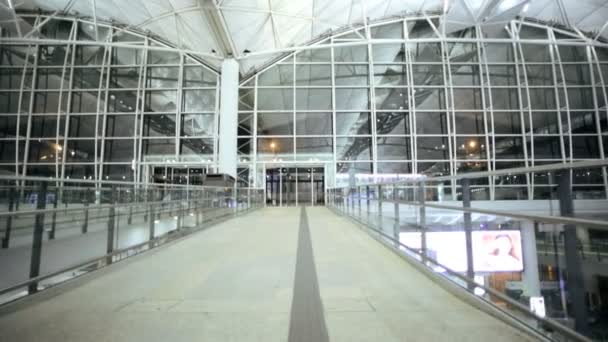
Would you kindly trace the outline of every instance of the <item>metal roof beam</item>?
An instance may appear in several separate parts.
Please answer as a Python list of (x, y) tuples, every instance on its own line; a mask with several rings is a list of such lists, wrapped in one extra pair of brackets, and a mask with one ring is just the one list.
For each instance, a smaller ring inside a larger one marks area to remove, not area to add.
[(199, 0), (201, 10), (205, 16), (207, 22), (216, 42), (221, 54), (226, 57), (238, 57), (238, 53), (235, 46), (218, 3), (217, 0)]

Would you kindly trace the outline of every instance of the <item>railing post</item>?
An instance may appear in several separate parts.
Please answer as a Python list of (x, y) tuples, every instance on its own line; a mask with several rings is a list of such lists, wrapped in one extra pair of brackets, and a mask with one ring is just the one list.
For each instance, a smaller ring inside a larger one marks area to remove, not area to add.
[[(42, 250), (42, 244), (44, 229), (44, 223), (45, 213), (37, 213), (35, 218), (34, 233), (31, 254), (30, 271), (29, 275), (30, 279), (38, 277), (40, 274), (41, 254)], [(47, 182), (41, 182), (39, 188), (37, 196), (37, 201), (36, 210), (44, 210), (46, 207)], [(38, 282), (33, 282), (28, 285), (28, 293), (31, 294), (38, 292)]]
[[(564, 244), (566, 264), (566, 270), (568, 277), (568, 291), (572, 305), (572, 311), (575, 321), (575, 330), (584, 335), (589, 335), (588, 315), (586, 305), (584, 277), (583, 276), (581, 261), (579, 255), (577, 246), (578, 242), (575, 225), (568, 224), (563, 226), (564, 232)], [(570, 170), (562, 171), (558, 182), (558, 191), (560, 211), (560, 215), (564, 217), (574, 217), (574, 211), (570, 175)]]
[(48, 233), (48, 238), (49, 240), (53, 240), (55, 239), (56, 231), (56, 222), (57, 212), (56, 210), (58, 206), (58, 197), (59, 193), (56, 188), (54, 192), (53, 203), (53, 209), (54, 207), (55, 211), (53, 211), (52, 216), (51, 228), (49, 232)]
[(399, 249), (399, 244), (400, 224), (399, 201), (398, 189), (398, 185), (394, 185), (393, 188), (393, 192), (394, 214), (394, 223), (393, 232), (394, 244), (395, 248)]
[(89, 198), (90, 192), (89, 194), (90, 189), (85, 190), (84, 209), (84, 216), (83, 223), (81, 229), (82, 234), (86, 234), (88, 231), (88, 226), (89, 208), (88, 210), (89, 204)]
[(371, 208), (370, 203), (371, 205), (370, 192), (370, 186), (368, 185), (366, 185), (366, 224), (370, 225), (370, 212)]
[(383, 231), (383, 225), (382, 204), (383, 206), (382, 199), (382, 185), (378, 185), (377, 189), (378, 207), (378, 215), (377, 213), (378, 219), (378, 229), (381, 231)]
[(358, 218), (361, 219), (362, 212), (362, 208), (361, 203), (362, 205), (361, 196), (361, 186), (357, 186), (357, 191), (358, 209)]
[[(2, 248), (5, 249), (9, 248), (10, 238), (12, 227), (12, 222), (13, 218), (12, 215), (8, 215), (6, 219), (5, 235), (3, 239), (2, 240)], [(8, 206), (8, 212), (12, 212), (14, 210), (15, 200), (15, 190), (12, 186), (9, 190), (9, 196), (8, 194), (9, 199)]]
[(149, 239), (150, 241), (154, 239), (155, 237), (155, 221), (156, 221), (154, 217), (155, 213), (155, 208), (154, 201), (150, 201), (149, 206), (149, 213), (150, 217), (149, 224)]
[(179, 231), (182, 229), (182, 221), (183, 215), (182, 206), (182, 202), (181, 197), (178, 202), (177, 207), (176, 218), (177, 216), (176, 225), (176, 230)]
[[(474, 262), (473, 257), (472, 234), (472, 221), (470, 212), (464, 211), (463, 214), (465, 237), (465, 241), (467, 260), (467, 277), (470, 279), (474, 279)], [(466, 178), (461, 180), (462, 200), (463, 204), (463, 208), (468, 209), (471, 205), (471, 197), (470, 180)], [(475, 286), (469, 283), (468, 287), (471, 290), (473, 290)]]
[[(115, 188), (112, 188), (111, 193), (111, 205), (108, 211), (107, 233), (107, 237), (106, 254), (110, 254), (114, 252), (115, 236), (115, 213), (116, 199)], [(108, 256), (106, 262), (109, 266), (113, 261), (113, 256)]]
[(426, 205), (425, 207), (426, 196), (425, 183), (422, 181), (420, 181), (417, 189), (418, 193), (419, 208), (418, 223), (419, 228), (421, 231), (421, 252), (424, 263), (428, 255), (427, 252), (426, 217)]
[(132, 224), (133, 208), (134, 203), (136, 202), (135, 195), (135, 187), (134, 187), (131, 192), (130, 198), (129, 209), (129, 213), (128, 217), (127, 224), (130, 225)]

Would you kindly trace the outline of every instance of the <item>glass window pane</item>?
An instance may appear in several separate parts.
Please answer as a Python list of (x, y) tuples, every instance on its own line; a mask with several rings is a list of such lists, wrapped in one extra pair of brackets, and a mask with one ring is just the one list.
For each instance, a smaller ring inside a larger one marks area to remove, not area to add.
[(553, 73), (553, 69), (551, 65), (534, 65), (526, 64), (526, 73), (528, 84), (532, 86), (538, 85), (542, 86), (546, 86), (553, 85), (554, 83)]
[(453, 85), (458, 86), (476, 86), (480, 85), (480, 73), (478, 65), (465, 65), (451, 64), (451, 73), (452, 81)]
[[(103, 112), (103, 103), (105, 100), (105, 93), (101, 92), (101, 97), (102, 101), (98, 101), (98, 95), (100, 95), (97, 90), (87, 92), (72, 92), (72, 96), (71, 113), (92, 113)], [(109, 111), (111, 111), (110, 108), (109, 106)]]
[(479, 112), (456, 112), (455, 115), (456, 134), (485, 134), (484, 117), (483, 113)]
[(335, 90), (336, 96), (336, 110), (369, 110), (369, 98), (368, 89), (352, 88), (341, 88)]
[[(438, 110), (445, 109), (445, 90), (438, 88), (415, 88), (415, 104), (417, 109), (422, 110)], [(467, 104), (467, 106), (471, 106), (474, 104)], [(459, 108), (457, 104), (456, 108)]]
[(185, 137), (208, 136), (212, 136), (215, 129), (215, 114), (181, 114), (181, 128), (182, 130), (181, 135)]
[[(308, 65), (296, 65), (296, 86), (327, 86), (331, 85), (331, 69), (329, 65), (317, 65), (312, 64)], [(285, 85), (291, 85), (290, 83)]]
[(146, 88), (177, 88), (179, 75), (179, 67), (150, 67), (147, 69)]
[(334, 60), (337, 62), (365, 62), (368, 60), (367, 55), (367, 45), (360, 45), (358, 46), (338, 47), (334, 49)]
[[(36, 85), (37, 89), (65, 89), (69, 88), (69, 69), (64, 75), (63, 68), (55, 68), (51, 69), (47, 68), (39, 68), (37, 71), (37, 80)], [(21, 87), (20, 84), (15, 87), (18, 89)]]
[(184, 90), (183, 92), (184, 96), (183, 101), (183, 112), (214, 112), (216, 107), (216, 90)]
[(293, 86), (293, 65), (283, 65), (279, 64), (274, 66), (267, 70), (261, 73), (258, 77), (258, 86)]
[(175, 137), (176, 131), (176, 124), (175, 122), (176, 118), (176, 114), (146, 114), (143, 118), (143, 128), (142, 135), (145, 137)]
[(360, 113), (336, 113), (336, 135), (367, 135), (371, 134), (371, 120), (370, 113), (364, 112)]
[[(137, 99), (138, 101), (137, 91), (111, 91), (108, 100), (108, 112), (112, 113), (119, 112), (132, 113), (136, 111), (137, 107)], [(156, 101), (161, 101), (158, 97), (158, 93), (148, 93), (147, 96), (148, 100), (154, 99)], [(99, 102), (103, 103), (103, 99)]]
[(372, 47), (373, 60), (380, 63), (385, 62), (391, 63), (396, 62), (405, 62), (404, 44), (373, 44)]
[[(67, 162), (95, 162), (96, 149), (95, 151), (96, 140), (72, 140), (68, 140), (67, 146), (68, 150), (66, 156)], [(101, 143), (99, 143), (98, 148), (99, 150), (101, 147)]]
[(180, 64), (180, 56), (177, 52), (166, 51), (150, 50), (148, 53), (148, 64)]
[(335, 65), (335, 84), (338, 86), (365, 86), (369, 84), (369, 73), (367, 65)]
[(258, 135), (293, 135), (293, 113), (258, 113)]
[(142, 153), (144, 156), (153, 155), (160, 155), (165, 156), (168, 158), (174, 158), (176, 153), (175, 146), (175, 139), (142, 139)]
[(561, 148), (561, 144), (559, 136), (534, 136), (533, 139), (534, 149), (533, 153), (535, 159), (562, 159)]
[(396, 110), (406, 110), (409, 108), (407, 88), (376, 88), (375, 93), (376, 109), (383, 110), (381, 109)]
[(521, 118), (519, 112), (493, 112), (494, 128), (494, 134), (521, 134)]
[(314, 138), (296, 138), (296, 150), (297, 156), (299, 160), (308, 160), (311, 158), (316, 158), (323, 159), (327, 160), (333, 158), (332, 138), (323, 138), (318, 137)]
[(94, 68), (74, 68), (73, 81), (73, 87), (76, 89), (98, 89), (100, 86), (101, 74), (100, 69)]
[(336, 138), (336, 155), (338, 160), (372, 160), (372, 142), (371, 138), (367, 137), (349, 137), (347, 138)]
[(449, 152), (448, 145), (449, 147), (447, 135), (442, 137), (418, 137), (416, 147), (418, 160), (449, 160)]
[(377, 149), (378, 153), (377, 160), (409, 160), (413, 159), (411, 153), (412, 153), (411, 138), (409, 137), (377, 137)]
[(487, 158), (486, 153), (485, 137), (478, 137), (470, 136), (468, 137), (457, 137), (456, 142), (456, 158), (460, 160), (483, 160)]
[(419, 134), (448, 134), (447, 119), (446, 113), (438, 112), (416, 112), (416, 132)]
[(509, 137), (497, 136), (494, 141), (495, 155), (495, 159), (524, 159), (524, 153), (523, 142), (521, 137)]
[(258, 153), (263, 154), (267, 154), (270, 158), (285, 157), (291, 157), (293, 154), (293, 138), (260, 138), (257, 143)]
[(107, 115), (106, 120), (106, 137), (133, 137), (135, 133), (135, 115)]
[(293, 88), (284, 88), (282, 89), (258, 89), (258, 110), (288, 110), (290, 111), (294, 109), (293, 96)]
[(53, 138), (57, 136), (57, 130), (59, 127), (59, 136), (63, 136), (63, 132), (65, 128), (65, 117), (62, 116), (59, 120), (55, 115), (51, 116), (32, 116), (31, 121), (31, 126), (30, 137), (35, 138)]
[(301, 135), (332, 135), (332, 113), (296, 113), (296, 134)]
[(407, 66), (403, 65), (374, 65), (374, 82), (376, 86), (389, 85), (397, 86), (402, 85), (408, 85), (407, 72)]
[(296, 110), (327, 110), (331, 109), (332, 103), (331, 88), (325, 88), (321, 89), (317, 88), (312, 88), (308, 89), (302, 88), (297, 88), (296, 91)]
[(132, 139), (106, 139), (104, 142), (104, 162), (131, 162), (134, 157), (134, 151), (133, 149), (134, 143)]
[[(572, 158), (600, 158), (598, 140), (598, 136), (572, 136)], [(568, 152), (568, 149), (565, 150)]]
[(215, 87), (217, 84), (217, 75), (208, 70), (201, 66), (185, 66), (184, 69), (184, 87)]
[(69, 137), (89, 137), (93, 138), (96, 137), (96, 127), (97, 117), (94, 115), (69, 115)]
[(377, 130), (377, 134), (382, 135), (406, 135), (410, 134), (410, 130), (409, 113), (405, 112), (379, 112), (376, 114), (377, 122), (376, 126)]
[[(138, 48), (129, 48), (115, 47), (111, 50), (112, 52), (112, 65), (138, 65), (142, 63), (143, 59), (143, 50)], [(148, 64), (155, 64), (156, 59), (154, 57), (156, 51), (150, 51), (148, 55)]]
[(412, 43), (408, 44), (408, 47), (412, 56), (413, 62), (442, 62), (441, 51), (441, 43), (420, 43)]
[(514, 88), (491, 88), (492, 104), (493, 108), (498, 110), (503, 109), (519, 109), (519, 95), (518, 89)]
[(412, 65), (413, 79), (415, 85), (444, 85), (443, 70), (443, 65)]

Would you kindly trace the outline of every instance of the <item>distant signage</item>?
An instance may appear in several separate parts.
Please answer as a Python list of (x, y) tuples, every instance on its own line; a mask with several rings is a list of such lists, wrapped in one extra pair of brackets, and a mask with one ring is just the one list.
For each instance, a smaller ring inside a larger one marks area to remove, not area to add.
[[(33, 207), (31, 208), (36, 208), (38, 203), (38, 193), (33, 193), (29, 195), (28, 203)], [(54, 203), (55, 199), (55, 194), (53, 193), (47, 193), (46, 196), (46, 202), (47, 204), (51, 203)]]
[(544, 318), (546, 315), (546, 311), (545, 307), (544, 298), (542, 297), (530, 297), (530, 310), (539, 317)]

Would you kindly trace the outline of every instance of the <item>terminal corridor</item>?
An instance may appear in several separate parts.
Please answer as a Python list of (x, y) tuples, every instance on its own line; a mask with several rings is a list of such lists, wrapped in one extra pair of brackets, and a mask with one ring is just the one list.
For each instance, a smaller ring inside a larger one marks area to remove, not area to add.
[(527, 335), (460, 300), (423, 275), (408, 263), (373, 239), (351, 222), (323, 207), (264, 208), (205, 230), (29, 297), (0, 308), (0, 341), (195, 341), (432, 341), (439, 340), (462, 341), (529, 341)]

